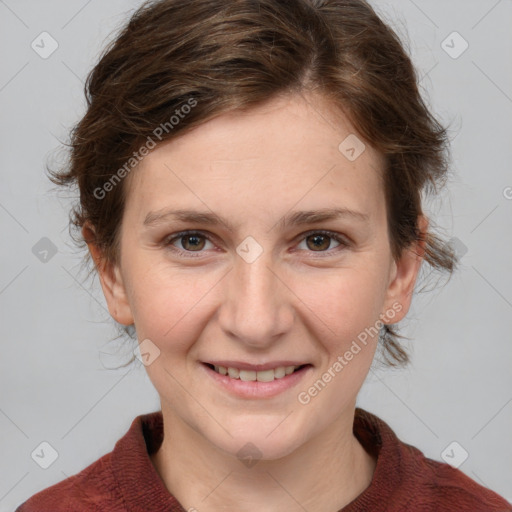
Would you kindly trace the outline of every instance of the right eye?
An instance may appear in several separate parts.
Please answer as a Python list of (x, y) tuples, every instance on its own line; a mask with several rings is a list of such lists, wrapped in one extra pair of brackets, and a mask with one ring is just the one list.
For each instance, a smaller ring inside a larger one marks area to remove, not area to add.
[[(165, 240), (164, 245), (177, 253), (186, 257), (193, 256), (189, 253), (201, 253), (207, 243), (213, 244), (212, 243), (208, 236), (198, 231), (184, 231), (173, 235)], [(175, 246), (176, 241), (181, 247)], [(188, 252), (189, 254), (185, 256)]]

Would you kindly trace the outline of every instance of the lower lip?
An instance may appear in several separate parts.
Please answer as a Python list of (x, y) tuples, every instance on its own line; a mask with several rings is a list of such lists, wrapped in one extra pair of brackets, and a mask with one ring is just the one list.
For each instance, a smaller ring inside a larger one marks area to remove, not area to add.
[(219, 374), (204, 363), (201, 363), (201, 366), (211, 378), (227, 391), (241, 398), (255, 399), (268, 398), (275, 396), (297, 385), (313, 367), (310, 365), (304, 367), (282, 378), (276, 379), (270, 382), (248, 381), (243, 381), (239, 379), (233, 379), (226, 375)]

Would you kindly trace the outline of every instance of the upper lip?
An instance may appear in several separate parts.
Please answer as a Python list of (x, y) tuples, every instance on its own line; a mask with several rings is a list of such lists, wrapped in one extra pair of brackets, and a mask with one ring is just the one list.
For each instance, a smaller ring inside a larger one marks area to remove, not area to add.
[(204, 361), (204, 363), (229, 368), (229, 367), (248, 371), (262, 371), (276, 368), (281, 367), (293, 366), (295, 367), (305, 365), (310, 363), (293, 361), (289, 360), (282, 360), (259, 364), (250, 364), (246, 362), (239, 361), (225, 360), (211, 360), (209, 361)]

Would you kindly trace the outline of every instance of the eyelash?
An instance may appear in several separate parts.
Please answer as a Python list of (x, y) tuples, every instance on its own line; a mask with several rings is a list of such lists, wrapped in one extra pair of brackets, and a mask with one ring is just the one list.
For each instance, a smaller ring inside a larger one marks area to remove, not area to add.
[[(176, 247), (172, 245), (175, 241), (187, 236), (194, 236), (194, 235), (202, 237), (213, 243), (212, 237), (200, 231), (183, 231), (167, 237), (163, 242), (163, 245), (179, 255), (187, 255), (183, 257), (201, 257), (204, 251), (187, 251)], [(327, 236), (340, 244), (341, 245), (331, 250), (321, 251), (306, 251), (311, 253), (326, 254), (330, 256), (333, 252), (337, 252), (345, 249), (351, 246), (351, 243), (345, 238), (334, 232), (326, 230), (313, 230), (302, 234), (299, 243), (310, 236), (317, 234)], [(317, 257), (326, 257), (324, 256), (314, 256)]]

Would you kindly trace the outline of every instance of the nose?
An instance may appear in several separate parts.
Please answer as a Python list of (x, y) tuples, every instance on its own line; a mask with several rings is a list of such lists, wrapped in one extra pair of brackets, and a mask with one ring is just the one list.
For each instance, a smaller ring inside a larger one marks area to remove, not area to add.
[(249, 263), (240, 257), (236, 256), (233, 270), (229, 272), (224, 283), (223, 303), (220, 308), (219, 317), (219, 323), (226, 335), (247, 346), (254, 349), (265, 349), (270, 347), (292, 327), (294, 319), (292, 293), (287, 286), (284, 278), (279, 275), (277, 269), (273, 268), (272, 262), (264, 251), (255, 261)]

